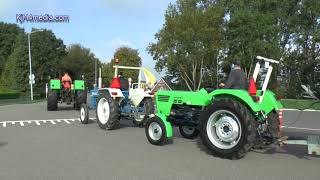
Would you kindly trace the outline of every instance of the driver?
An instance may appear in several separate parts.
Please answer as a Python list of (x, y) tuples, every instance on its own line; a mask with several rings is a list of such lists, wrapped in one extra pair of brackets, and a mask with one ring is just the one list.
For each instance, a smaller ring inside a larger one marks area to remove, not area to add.
[(223, 83), (220, 84), (220, 87), (227, 89), (246, 89), (247, 83), (247, 79), (246, 75), (242, 69), (241, 69), (240, 65), (240, 61), (238, 60), (237, 60), (233, 63), (233, 67), (229, 74), (227, 82), (225, 84)]
[(69, 72), (65, 72), (65, 73), (61, 80), (64, 87), (65, 88), (71, 88), (72, 79), (71, 78), (68, 73)]

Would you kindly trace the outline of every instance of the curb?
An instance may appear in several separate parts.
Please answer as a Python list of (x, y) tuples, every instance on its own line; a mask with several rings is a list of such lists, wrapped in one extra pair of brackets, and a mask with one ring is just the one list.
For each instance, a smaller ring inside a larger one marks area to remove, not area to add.
[(286, 111), (300, 111), (313, 112), (320, 112), (320, 110), (308, 109), (301, 110), (299, 109), (295, 109), (285, 108), (281, 110)]

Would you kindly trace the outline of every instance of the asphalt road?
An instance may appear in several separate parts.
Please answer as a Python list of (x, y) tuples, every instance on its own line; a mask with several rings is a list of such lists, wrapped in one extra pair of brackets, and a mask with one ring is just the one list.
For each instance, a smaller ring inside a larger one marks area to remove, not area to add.
[[(183, 139), (176, 130), (173, 143), (160, 147), (149, 144), (145, 136), (144, 129), (135, 127), (128, 121), (123, 121), (120, 129), (109, 131), (101, 130), (95, 122), (83, 126), (77, 119), (80, 114), (69, 107), (62, 107), (58, 112), (47, 112), (44, 103), (0, 106), (0, 180), (10, 180), (75, 179), (79, 180), (86, 179), (171, 179), (253, 179), (264, 179), (268, 180), (279, 179), (297, 179), (320, 180), (320, 158), (307, 155), (307, 148), (303, 146), (293, 145), (272, 148), (265, 152), (249, 152), (245, 158), (234, 161), (211, 156), (202, 145), (200, 139), (191, 140)], [(313, 134), (320, 135), (320, 112), (308, 112), (284, 111), (284, 125), (291, 128), (284, 128), (284, 133), (292, 136), (303, 137), (307, 134)], [(295, 119), (300, 116), (299, 120)]]

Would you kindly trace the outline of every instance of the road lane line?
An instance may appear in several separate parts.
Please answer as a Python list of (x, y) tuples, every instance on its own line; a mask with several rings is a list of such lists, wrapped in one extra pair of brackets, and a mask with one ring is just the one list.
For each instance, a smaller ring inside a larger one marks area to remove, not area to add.
[(20, 121), (20, 125), (23, 126), (24, 126), (24, 125), (23, 121)]
[(56, 121), (60, 123), (62, 121), (59, 119)]
[(37, 120), (35, 120), (35, 123), (39, 126), (40, 126), (40, 122)]
[(53, 121), (55, 120), (48, 120), (53, 124), (57, 124)]
[(10, 123), (14, 125), (15, 123), (15, 121), (13, 121)]
[(31, 124), (31, 121), (30, 120), (26, 121), (30, 124)]
[(70, 123), (67, 119), (63, 120), (68, 124), (70, 124)]

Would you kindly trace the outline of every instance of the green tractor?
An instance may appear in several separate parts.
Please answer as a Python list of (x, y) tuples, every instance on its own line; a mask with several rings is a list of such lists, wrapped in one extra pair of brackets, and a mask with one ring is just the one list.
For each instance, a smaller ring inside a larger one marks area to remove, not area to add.
[(60, 79), (51, 79), (49, 85), (49, 87), (47, 99), (47, 110), (50, 111), (54, 111), (58, 109), (58, 103), (65, 103), (68, 105), (73, 104), (73, 107), (78, 110), (80, 109), (80, 105), (82, 104), (86, 104), (87, 100), (87, 92), (85, 86), (85, 84), (83, 80), (75, 80), (71, 86), (64, 86), (62, 83)]
[[(277, 142), (280, 137), (281, 122), (279, 120), (278, 112), (282, 107), (281, 103), (276, 99), (275, 94), (267, 89), (268, 83), (272, 70), (272, 64), (276, 64), (280, 62), (273, 60), (257, 56), (258, 61), (254, 71), (253, 76), (250, 80), (249, 90), (231, 89), (202, 89), (196, 92), (178, 91), (158, 91), (155, 96), (157, 111), (146, 124), (145, 131), (148, 140), (151, 144), (158, 145), (163, 145), (173, 137), (173, 126), (178, 126), (180, 132), (183, 137), (190, 139), (196, 138), (200, 134), (203, 144), (211, 151), (213, 155), (224, 158), (237, 159), (242, 158), (251, 149), (256, 146), (263, 147)], [(261, 90), (257, 90), (256, 85), (259, 72), (261, 68), (267, 69), (266, 75), (260, 77), (260, 80), (264, 79)], [(265, 62), (262, 68), (261, 62)]]

